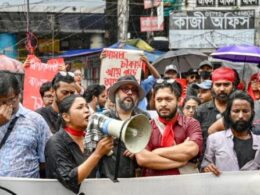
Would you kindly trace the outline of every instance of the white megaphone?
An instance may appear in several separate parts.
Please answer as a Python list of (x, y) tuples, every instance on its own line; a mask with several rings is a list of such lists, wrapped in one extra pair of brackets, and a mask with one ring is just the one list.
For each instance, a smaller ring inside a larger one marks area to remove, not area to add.
[(141, 151), (145, 148), (149, 141), (151, 134), (151, 126), (149, 122), (149, 120), (146, 116), (141, 114), (137, 115), (136, 115), (125, 121), (122, 121), (110, 118), (102, 114), (99, 114), (95, 113), (91, 118), (95, 121), (96, 121), (94, 126), (105, 134), (114, 136), (121, 139), (124, 143), (127, 149), (132, 153), (137, 153)]

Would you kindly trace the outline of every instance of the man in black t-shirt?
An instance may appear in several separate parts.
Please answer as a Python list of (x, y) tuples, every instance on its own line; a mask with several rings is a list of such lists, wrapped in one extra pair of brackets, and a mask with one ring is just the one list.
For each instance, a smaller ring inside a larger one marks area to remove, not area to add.
[(253, 134), (251, 131), (253, 125), (254, 111), (254, 102), (252, 98), (244, 92), (240, 91), (235, 91), (230, 97), (228, 101), (226, 110), (223, 115), (224, 115), (224, 121), (225, 125), (228, 129), (224, 131), (220, 131), (210, 135), (207, 141), (207, 145), (203, 160), (201, 166), (203, 172), (212, 172), (216, 175), (218, 175), (223, 171), (253, 170), (260, 170), (260, 136)]
[(59, 115), (58, 104), (66, 97), (70, 95), (75, 93), (76, 89), (75, 85), (74, 76), (72, 72), (66, 72), (60, 71), (62, 72), (57, 73), (53, 79), (52, 82), (52, 86), (54, 90), (54, 99), (53, 103), (49, 106), (41, 108), (35, 111), (42, 115), (45, 120), (48, 124), (52, 133), (54, 134), (54, 133), (58, 132), (61, 124), (61, 120), (59, 119)]

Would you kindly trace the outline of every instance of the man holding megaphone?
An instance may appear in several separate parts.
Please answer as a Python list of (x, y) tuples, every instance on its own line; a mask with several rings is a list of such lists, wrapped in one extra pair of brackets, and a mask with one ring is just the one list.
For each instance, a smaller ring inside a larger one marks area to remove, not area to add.
[[(103, 114), (110, 118), (117, 119), (109, 123), (108, 131), (117, 131), (113, 129), (122, 129), (126, 130), (126, 134), (133, 134), (128, 137), (130, 139), (129, 142), (124, 139), (119, 143), (119, 139), (115, 139), (114, 142), (113, 155), (103, 157), (102, 163), (100, 163), (99, 170), (100, 177), (113, 178), (115, 174), (116, 170), (117, 157), (117, 153), (119, 150), (120, 163), (117, 169), (117, 177), (122, 178), (135, 177), (136, 167), (137, 169), (137, 164), (133, 154), (129, 149), (128, 151), (126, 145), (135, 147), (135, 144), (138, 144), (138, 140), (142, 140), (139, 135), (136, 142), (131, 137), (135, 136), (134, 134), (140, 131), (142, 131), (142, 135), (144, 138), (143, 144), (146, 139), (149, 140), (151, 129), (149, 122), (143, 122), (148, 121), (149, 115), (145, 112), (141, 110), (137, 107), (139, 100), (144, 99), (144, 90), (140, 86), (135, 77), (130, 75), (131, 76), (123, 76), (118, 79), (116, 83), (109, 88), (109, 98), (115, 105), (115, 110), (106, 110)], [(127, 128), (121, 127), (119, 121), (126, 121)], [(141, 117), (133, 117), (141, 114)], [(114, 135), (111, 132), (107, 134)], [(120, 136), (116, 136), (117, 138)], [(124, 134), (125, 132), (121, 133)]]
[(200, 125), (198, 121), (190, 117), (186, 117), (178, 112), (177, 106), (182, 90), (180, 84), (173, 80), (158, 79), (154, 87), (154, 92), (155, 108), (159, 116), (151, 121), (152, 131), (151, 137), (146, 149), (136, 154), (135, 156), (139, 165), (144, 168), (143, 172), (143, 176), (175, 175), (187, 173), (193, 173), (197, 171), (194, 161), (202, 150), (202, 134)]

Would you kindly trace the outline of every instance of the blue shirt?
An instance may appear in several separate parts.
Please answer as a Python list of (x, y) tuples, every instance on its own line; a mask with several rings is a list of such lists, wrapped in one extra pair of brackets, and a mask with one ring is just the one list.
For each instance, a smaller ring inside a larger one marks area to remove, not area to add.
[[(147, 94), (151, 91), (153, 87), (156, 82), (156, 80), (151, 74), (148, 78), (140, 82), (142, 83), (140, 84), (144, 91), (145, 95), (146, 96), (148, 95)], [(148, 104), (147, 98), (145, 97), (141, 100), (140, 101), (138, 105), (138, 109), (139, 108), (145, 111), (147, 110), (147, 106)]]
[[(45, 163), (44, 151), (46, 143), (51, 134), (51, 133), (47, 124), (41, 115), (26, 108), (24, 108), (20, 103), (18, 111), (12, 116), (12, 120), (15, 116), (19, 117), (15, 124), (11, 133), (3, 146), (0, 150), (0, 176), (17, 177), (24, 177), (39, 178), (39, 163)], [(6, 124), (0, 126), (0, 140), (2, 140), (6, 132), (11, 120)]]

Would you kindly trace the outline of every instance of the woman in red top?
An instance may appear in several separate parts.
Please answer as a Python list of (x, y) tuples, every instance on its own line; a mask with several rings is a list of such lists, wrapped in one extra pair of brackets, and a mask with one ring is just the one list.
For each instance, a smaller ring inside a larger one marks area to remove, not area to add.
[(252, 75), (250, 81), (248, 85), (248, 94), (255, 100), (259, 100), (260, 98), (259, 84), (260, 82), (260, 73), (256, 73)]

